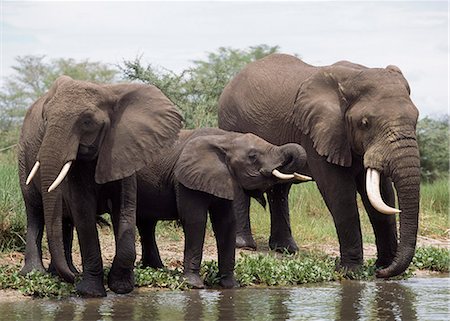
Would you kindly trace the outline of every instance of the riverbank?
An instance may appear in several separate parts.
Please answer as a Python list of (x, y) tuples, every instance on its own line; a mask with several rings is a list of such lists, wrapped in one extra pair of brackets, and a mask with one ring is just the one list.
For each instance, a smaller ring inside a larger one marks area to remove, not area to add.
[[(373, 244), (365, 244), (364, 249), (366, 263), (362, 269), (356, 273), (345, 275), (334, 270), (338, 249), (337, 243), (332, 243), (325, 245), (306, 245), (300, 246), (300, 252), (295, 255), (286, 255), (269, 251), (267, 245), (267, 240), (257, 238), (258, 252), (238, 249), (236, 255), (236, 277), (241, 287), (256, 286), (287, 286), (328, 281), (338, 281), (348, 278), (362, 280), (374, 280), (374, 259), (377, 251)], [(73, 286), (60, 281), (54, 277), (37, 273), (32, 274), (26, 277), (19, 276), (18, 272), (23, 263), (23, 254), (19, 252), (5, 252), (0, 254), (0, 300), (10, 300), (28, 297), (65, 297), (75, 295)], [(180, 227), (173, 223), (165, 223), (164, 234), (160, 231), (158, 240), (161, 256), (167, 268), (159, 270), (151, 269), (143, 269), (138, 266), (135, 271), (137, 287), (142, 287), (156, 289), (189, 289), (182, 278), (183, 241), (183, 234)], [(423, 276), (438, 273), (448, 273), (450, 261), (450, 245), (448, 240), (442, 240), (419, 237), (417, 253), (412, 265), (402, 277), (407, 278), (416, 275)], [(212, 232), (208, 230), (205, 243), (202, 270), (202, 275), (207, 285), (215, 288), (217, 281), (217, 253), (214, 238)], [(109, 227), (105, 227), (100, 230), (103, 262), (107, 272), (115, 253), (113, 236)], [(77, 268), (81, 271), (81, 260), (79, 250), (75, 245), (74, 252), (74, 261)], [(44, 249), (44, 265), (48, 266), (49, 258), (48, 251)], [(137, 263), (140, 259), (140, 246), (137, 241)]]

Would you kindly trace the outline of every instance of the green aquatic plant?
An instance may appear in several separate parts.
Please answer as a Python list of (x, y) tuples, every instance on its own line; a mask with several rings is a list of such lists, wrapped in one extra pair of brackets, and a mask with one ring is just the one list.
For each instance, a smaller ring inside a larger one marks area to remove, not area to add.
[[(340, 281), (344, 279), (362, 280), (366, 281), (375, 280), (375, 259), (368, 259), (363, 266), (355, 271), (336, 271), (337, 258), (318, 252), (302, 252), (295, 255), (268, 253), (242, 254), (237, 258), (235, 268), (235, 276), (241, 287), (254, 286), (293, 286), (302, 284), (335, 281)], [(0, 269), (0, 289), (17, 289), (25, 295), (39, 297), (55, 297), (59, 298), (76, 295), (73, 285), (61, 281), (55, 276), (38, 272), (32, 272), (25, 276), (19, 274), (20, 266), (16, 265), (12, 266), (2, 265)], [(137, 287), (167, 288), (173, 290), (186, 290), (190, 287), (184, 280), (181, 268), (169, 269), (165, 268), (161, 269), (145, 268), (137, 266), (135, 270), (135, 283)], [(411, 265), (406, 272), (394, 279), (405, 279), (413, 276), (416, 269), (449, 272), (450, 254), (448, 249), (430, 247), (418, 249)], [(213, 260), (202, 263), (200, 274), (208, 287), (214, 287), (218, 285), (219, 281), (218, 265), (217, 261)], [(105, 271), (105, 277), (108, 272), (108, 267)]]
[(73, 285), (62, 281), (58, 278), (51, 275), (35, 271), (29, 273), (25, 276), (19, 275), (20, 267), (18, 266), (8, 266), (4, 265), (0, 267), (0, 289), (13, 289), (18, 290), (25, 295), (37, 297), (54, 297), (58, 298), (70, 296), (75, 294), (75, 290)]
[(135, 282), (136, 286), (141, 287), (145, 287), (168, 288), (174, 290), (184, 290), (189, 288), (183, 277), (181, 270), (178, 268), (171, 270), (164, 268), (159, 269), (149, 268), (145, 268), (137, 267), (135, 270)]
[(413, 259), (413, 265), (422, 270), (426, 269), (429, 270), (441, 272), (449, 272), (450, 266), (450, 253), (449, 249), (443, 248), (429, 247), (424, 248), (418, 248), (415, 255)]

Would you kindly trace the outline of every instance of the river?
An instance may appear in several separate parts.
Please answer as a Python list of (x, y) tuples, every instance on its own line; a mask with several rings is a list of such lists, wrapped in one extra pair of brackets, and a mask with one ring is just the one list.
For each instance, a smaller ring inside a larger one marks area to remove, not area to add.
[(288, 288), (245, 288), (229, 290), (201, 290), (179, 291), (138, 289), (129, 295), (116, 295), (109, 292), (107, 298), (93, 299), (71, 298), (59, 300), (40, 299), (0, 302), (0, 320), (35, 320), (50, 321), (73, 320), (100, 320), (104, 321), (125, 320), (279, 320), (450, 320), (450, 277), (416, 278), (399, 281), (386, 281), (380, 280), (371, 282), (347, 281), (300, 286)]

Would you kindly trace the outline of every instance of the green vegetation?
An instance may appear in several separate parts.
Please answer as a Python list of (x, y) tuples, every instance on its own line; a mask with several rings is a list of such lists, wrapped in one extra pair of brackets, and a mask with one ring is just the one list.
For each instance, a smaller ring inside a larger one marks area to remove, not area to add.
[(151, 65), (143, 66), (140, 58), (130, 61), (124, 61), (124, 65), (121, 69), (126, 79), (139, 81), (155, 85), (159, 88), (180, 108), (183, 113), (186, 128), (213, 127), (217, 126), (217, 101), (226, 84), (247, 64), (253, 61), (264, 57), (279, 50), (278, 46), (259, 45), (243, 50), (220, 47), (217, 52), (209, 53), (206, 60), (199, 60), (193, 61), (193, 67), (178, 73)]
[(18, 266), (0, 266), (0, 289), (14, 289), (18, 290), (25, 295), (39, 297), (65, 297), (76, 294), (73, 285), (60, 281), (59, 279), (48, 274), (44, 274), (39, 272), (32, 272), (25, 276), (19, 275), (20, 267)]
[[(335, 271), (335, 258), (316, 252), (302, 252), (296, 255), (256, 254), (249, 255), (243, 254), (237, 259), (235, 271), (236, 279), (242, 287), (249, 286), (290, 286), (308, 283), (313, 283), (329, 281), (337, 281), (347, 278), (358, 280), (373, 280), (375, 271), (374, 260), (370, 260), (358, 271), (345, 274)], [(33, 272), (25, 276), (19, 275), (20, 266), (0, 266), (0, 289), (18, 289), (25, 295), (29, 295), (37, 297), (66, 297), (76, 294), (73, 286), (47, 274)], [(138, 267), (135, 271), (136, 286), (143, 287), (164, 288), (185, 290), (189, 288), (182, 276), (181, 270), (177, 268), (173, 270), (163, 269), (142, 268)], [(450, 254), (448, 250), (433, 248), (419, 248), (412, 265), (403, 275), (396, 279), (411, 277), (415, 269), (428, 269), (443, 272), (449, 272)], [(219, 280), (218, 273), (218, 266), (216, 261), (208, 261), (202, 264), (201, 275), (209, 287), (217, 286)], [(105, 275), (109, 272), (105, 270)]]
[(443, 272), (449, 272), (450, 264), (450, 259), (449, 250), (441, 248), (427, 247), (429, 248), (418, 248), (416, 252), (415, 256), (413, 260), (413, 265), (420, 269), (426, 269), (434, 271)]
[(445, 175), (448, 180), (449, 164), (449, 149), (450, 145), (449, 136), (449, 116), (447, 115), (438, 119), (434, 119), (427, 117), (424, 118), (419, 121), (417, 127), (417, 134), (419, 147), (421, 155), (421, 170), (422, 178), (427, 181), (433, 181)]
[(12, 149), (6, 152), (0, 153), (0, 252), (8, 250), (24, 250), (25, 240), (26, 224), (25, 208), (18, 182), (18, 175), (15, 149)]

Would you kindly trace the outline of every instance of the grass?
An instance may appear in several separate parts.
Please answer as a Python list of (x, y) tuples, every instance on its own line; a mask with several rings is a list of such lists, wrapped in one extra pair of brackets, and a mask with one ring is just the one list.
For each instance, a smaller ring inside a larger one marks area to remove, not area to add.
[[(266, 254), (242, 254), (237, 260), (235, 270), (236, 278), (241, 287), (254, 286), (291, 286), (308, 283), (313, 283), (329, 281), (339, 281), (345, 278), (360, 280), (373, 280), (375, 271), (374, 260), (368, 260), (360, 270), (345, 275), (340, 272), (335, 271), (335, 258), (316, 252), (303, 252), (295, 255), (276, 255), (272, 253)], [(19, 275), (20, 266), (0, 266), (0, 289), (16, 289), (25, 295), (40, 297), (65, 297), (75, 295), (75, 291), (73, 285), (62, 282), (55, 277), (37, 272), (30, 273), (26, 276)], [(190, 289), (182, 277), (182, 271), (178, 268), (172, 270), (164, 269), (141, 268), (137, 267), (135, 271), (136, 286), (141, 287), (164, 288), (183, 290)], [(412, 264), (406, 272), (396, 279), (411, 277), (416, 269), (429, 269), (444, 272), (449, 272), (450, 254), (448, 250), (433, 248), (419, 248)], [(202, 264), (201, 275), (209, 287), (216, 287), (219, 281), (217, 261), (207, 261)], [(105, 270), (105, 275), (109, 272)]]
[[(298, 244), (302, 245), (321, 244), (332, 244), (337, 245), (337, 237), (332, 217), (327, 208), (314, 182), (304, 184), (294, 185), (289, 196), (289, 202), (291, 225), (293, 235)], [(419, 235), (427, 237), (442, 239), (448, 238), (450, 229), (449, 214), (449, 182), (448, 177), (444, 177), (439, 180), (432, 183), (426, 183), (421, 185), (421, 197), (419, 223)], [(268, 236), (270, 232), (270, 215), (268, 209), (264, 210), (256, 201), (252, 201), (251, 210), (251, 222), (252, 230), (256, 238), (267, 243)], [(364, 243), (369, 243), (374, 244), (375, 239), (371, 225), (367, 214), (365, 211), (359, 196), (358, 197), (358, 204), (360, 215), (362, 233)]]
[(20, 250), (24, 249), (24, 238), (26, 230), (26, 221), (25, 208), (18, 180), (17, 162), (14, 148), (5, 152), (0, 153), (0, 251), (11, 250)]

